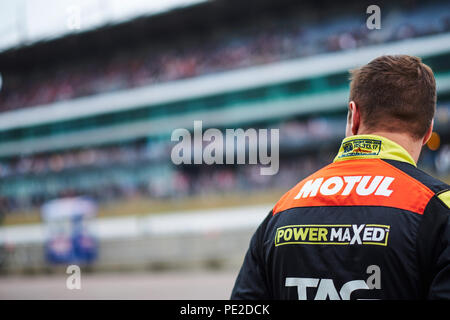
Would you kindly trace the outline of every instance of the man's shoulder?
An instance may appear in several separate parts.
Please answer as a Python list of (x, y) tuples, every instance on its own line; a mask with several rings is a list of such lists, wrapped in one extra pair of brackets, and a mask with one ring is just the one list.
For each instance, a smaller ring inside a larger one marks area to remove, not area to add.
[(404, 162), (393, 160), (383, 160), (391, 165), (402, 171), (409, 176), (414, 179), (418, 181), (434, 192), (435, 194), (439, 194), (445, 192), (446, 190), (450, 190), (450, 186), (446, 183), (434, 177), (420, 169), (410, 164)]
[(386, 162), (402, 171), (414, 179), (418, 181), (432, 191), (435, 195), (434, 199), (439, 202), (443, 203), (448, 210), (450, 207), (450, 186), (446, 183), (434, 177), (420, 169), (407, 163), (399, 161), (391, 160), (385, 160)]

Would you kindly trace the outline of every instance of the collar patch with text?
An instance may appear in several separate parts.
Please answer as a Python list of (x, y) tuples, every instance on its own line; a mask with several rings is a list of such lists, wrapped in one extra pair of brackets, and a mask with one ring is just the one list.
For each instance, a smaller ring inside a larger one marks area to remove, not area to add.
[(339, 155), (340, 158), (345, 157), (355, 156), (368, 155), (376, 155), (380, 154), (382, 141), (373, 139), (354, 139), (346, 142), (342, 145), (343, 151), (341, 155)]

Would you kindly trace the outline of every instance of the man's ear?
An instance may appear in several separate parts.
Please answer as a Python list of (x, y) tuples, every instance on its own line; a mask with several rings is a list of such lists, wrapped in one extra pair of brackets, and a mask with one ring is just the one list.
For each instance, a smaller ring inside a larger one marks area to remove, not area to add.
[(349, 109), (351, 112), (351, 117), (350, 121), (351, 131), (353, 135), (357, 135), (360, 127), (360, 120), (361, 120), (359, 107), (358, 106), (354, 101), (350, 101), (349, 105)]
[(425, 135), (422, 141), (422, 145), (425, 145), (431, 137), (433, 131), (434, 125), (434, 119), (433, 119), (430, 126)]

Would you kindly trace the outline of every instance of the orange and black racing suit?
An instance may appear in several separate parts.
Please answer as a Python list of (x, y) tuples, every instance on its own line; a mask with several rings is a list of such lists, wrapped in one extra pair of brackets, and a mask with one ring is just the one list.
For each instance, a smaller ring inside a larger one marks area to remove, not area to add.
[(450, 186), (416, 168), (415, 162), (401, 146), (383, 137), (372, 135), (360, 135), (345, 138), (334, 162), (301, 181), (281, 198), (258, 228), (252, 238), (242, 266), (231, 295), (232, 299), (415, 299), (450, 299)]

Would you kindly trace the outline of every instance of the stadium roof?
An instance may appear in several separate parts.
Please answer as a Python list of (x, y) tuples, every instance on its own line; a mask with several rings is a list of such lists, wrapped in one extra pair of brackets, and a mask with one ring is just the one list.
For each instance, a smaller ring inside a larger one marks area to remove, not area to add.
[(16, 1), (2, 1), (0, 5), (0, 52), (13, 47), (28, 45), (41, 40), (57, 38), (68, 34), (89, 31), (108, 24), (115, 24), (131, 20), (141, 16), (153, 15), (179, 8), (212, 0), (130, 0), (124, 1), (118, 0), (18, 0)]

